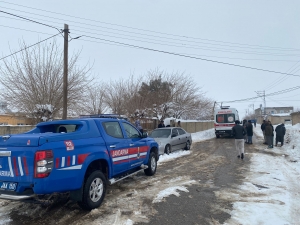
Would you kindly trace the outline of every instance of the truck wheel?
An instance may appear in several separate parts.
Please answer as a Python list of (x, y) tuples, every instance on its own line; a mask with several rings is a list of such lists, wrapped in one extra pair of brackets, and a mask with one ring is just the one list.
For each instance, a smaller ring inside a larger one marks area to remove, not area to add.
[(151, 152), (150, 155), (148, 162), (148, 168), (144, 170), (145, 174), (148, 176), (153, 176), (156, 172), (157, 166), (157, 162), (156, 157), (154, 152)]
[(216, 135), (216, 138), (220, 138), (220, 135)]
[(186, 150), (190, 150), (190, 146), (191, 148), (190, 143), (188, 140), (186, 143), (186, 145), (184, 149)]
[(87, 210), (91, 210), (100, 206), (105, 196), (107, 184), (106, 179), (102, 172), (98, 170), (99, 171), (95, 171), (89, 175), (84, 184), (83, 189), (82, 201), (78, 203), (80, 207)]
[(166, 145), (165, 148), (165, 153), (169, 155), (171, 153), (171, 149), (170, 145)]

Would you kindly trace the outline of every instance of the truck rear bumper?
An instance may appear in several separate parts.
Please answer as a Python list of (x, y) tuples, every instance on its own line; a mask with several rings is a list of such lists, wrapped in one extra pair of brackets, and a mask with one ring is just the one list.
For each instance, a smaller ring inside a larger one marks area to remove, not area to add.
[(0, 194), (0, 199), (11, 200), (21, 201), (27, 199), (29, 199), (34, 197), (34, 195), (12, 195), (4, 194)]

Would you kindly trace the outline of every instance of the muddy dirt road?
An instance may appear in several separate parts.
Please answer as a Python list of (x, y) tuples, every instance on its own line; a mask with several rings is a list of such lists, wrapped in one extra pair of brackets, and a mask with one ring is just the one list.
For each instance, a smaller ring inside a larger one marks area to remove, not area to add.
[[(244, 172), (249, 168), (249, 158), (246, 156), (244, 160), (238, 160), (236, 151), (234, 148), (234, 139), (213, 139), (193, 144), (190, 154), (165, 162), (160, 163), (156, 175), (152, 177), (148, 177), (141, 173), (109, 187), (105, 200), (101, 207), (90, 212), (82, 211), (77, 204), (67, 200), (58, 203), (47, 208), (40, 207), (40, 205), (6, 201), (0, 201), (0, 224), (8, 224), (12, 225), (27, 224), (45, 224), (49, 225), (54, 224), (66, 224), (70, 225), (89, 224), (127, 224), (192, 224), (215, 224), (222, 223), (230, 217), (229, 213), (232, 208), (232, 203), (228, 200), (223, 200), (216, 197), (215, 192), (224, 189), (235, 189), (238, 185), (242, 183)], [(245, 146), (246, 152), (250, 152), (255, 151), (255, 144)], [(167, 197), (162, 194), (164, 190), (173, 194)]]

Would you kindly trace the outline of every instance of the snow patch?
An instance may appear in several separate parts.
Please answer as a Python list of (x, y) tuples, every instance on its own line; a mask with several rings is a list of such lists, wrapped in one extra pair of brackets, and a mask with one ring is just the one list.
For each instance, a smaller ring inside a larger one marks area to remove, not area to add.
[(198, 142), (211, 139), (216, 137), (215, 135), (215, 131), (213, 127), (212, 129), (207, 130), (194, 133), (190, 134), (192, 135), (192, 141), (194, 142)]
[(186, 156), (184, 155), (188, 155), (192, 152), (188, 150), (189, 151), (178, 150), (180, 151), (176, 151), (169, 154), (170, 155), (165, 154), (160, 156), (159, 158), (158, 165), (164, 162), (170, 161), (175, 159), (179, 157)]
[(171, 187), (164, 190), (159, 193), (152, 202), (153, 203), (161, 202), (164, 198), (170, 196), (170, 195), (174, 195), (178, 197), (180, 196), (179, 192), (177, 190), (183, 191), (185, 192), (189, 192), (186, 187), (182, 186), (174, 186), (176, 187)]

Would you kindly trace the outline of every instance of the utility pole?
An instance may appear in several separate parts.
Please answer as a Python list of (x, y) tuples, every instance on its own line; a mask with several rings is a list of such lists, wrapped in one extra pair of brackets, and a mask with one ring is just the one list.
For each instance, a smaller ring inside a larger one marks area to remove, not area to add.
[(64, 31), (63, 29), (64, 35), (64, 66), (63, 73), (64, 71), (63, 78), (63, 112), (62, 119), (67, 119), (67, 105), (68, 87), (68, 40), (69, 28), (68, 24), (64, 24)]
[(266, 103), (265, 94), (265, 90), (263, 91), (256, 91), (256, 92), (258, 96), (263, 98), (264, 106), (264, 115), (266, 115)]

